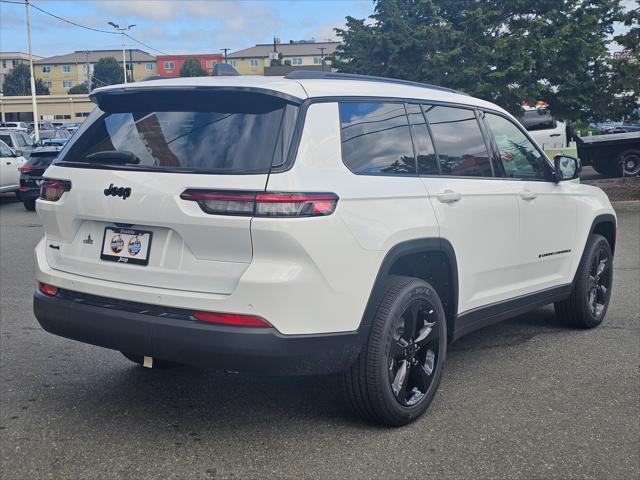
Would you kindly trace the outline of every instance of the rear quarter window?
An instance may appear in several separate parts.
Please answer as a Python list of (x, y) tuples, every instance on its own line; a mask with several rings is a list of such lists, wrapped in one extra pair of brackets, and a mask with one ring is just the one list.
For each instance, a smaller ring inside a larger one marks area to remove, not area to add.
[(349, 102), (339, 103), (342, 144), (342, 158), (346, 166), (354, 173), (368, 175), (416, 175), (416, 165), (407, 116), (403, 102)]

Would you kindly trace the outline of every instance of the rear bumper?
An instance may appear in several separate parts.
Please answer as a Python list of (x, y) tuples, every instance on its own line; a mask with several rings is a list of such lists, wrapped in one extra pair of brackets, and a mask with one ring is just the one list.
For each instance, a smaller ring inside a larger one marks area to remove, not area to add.
[(104, 297), (75, 296), (73, 292), (63, 291), (53, 298), (36, 291), (34, 295), (34, 313), (41, 326), (48, 332), (82, 342), (129, 353), (214, 369), (280, 375), (337, 373), (344, 370), (354, 362), (368, 336), (369, 327), (363, 326), (357, 331), (333, 334), (303, 335), (282, 335), (275, 329), (235, 327), (206, 324), (191, 318), (187, 312), (155, 306), (131, 303), (116, 303)]

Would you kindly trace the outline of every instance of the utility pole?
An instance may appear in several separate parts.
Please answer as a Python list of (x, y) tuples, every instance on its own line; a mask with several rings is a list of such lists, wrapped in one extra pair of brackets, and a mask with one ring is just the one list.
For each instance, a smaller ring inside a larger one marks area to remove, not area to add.
[(220, 50), (224, 52), (224, 57), (225, 65), (227, 62), (227, 52), (231, 49), (227, 48), (221, 48)]
[(84, 51), (85, 55), (86, 77), (86, 83), (88, 92), (92, 91), (91, 90), (91, 76), (90, 69), (89, 56), (91, 52), (92, 51)]
[(33, 114), (34, 120), (34, 134), (36, 143), (39, 142), (39, 119), (37, 109), (37, 104), (35, 84), (35, 79), (34, 75), (32, 53), (32, 47), (30, 26), (29, 7), (29, 0), (25, 0), (26, 14), (26, 19), (28, 38), (29, 61), (30, 67), (30, 80), (32, 103)]
[(121, 27), (113, 22), (109, 21), (111, 22), (106, 22), (110, 25), (115, 29), (121, 33), (122, 54), (123, 62), (124, 84), (127, 84), (126, 57), (125, 50), (125, 31), (129, 30), (136, 25), (132, 24), (125, 27)]

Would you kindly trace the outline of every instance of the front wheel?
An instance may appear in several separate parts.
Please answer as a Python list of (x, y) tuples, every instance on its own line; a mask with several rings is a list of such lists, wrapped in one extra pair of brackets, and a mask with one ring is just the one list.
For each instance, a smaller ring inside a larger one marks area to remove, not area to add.
[(620, 159), (624, 176), (636, 176), (640, 175), (640, 150), (633, 149), (624, 152), (621, 154)]
[(447, 346), (446, 320), (442, 304), (435, 289), (425, 281), (410, 277), (392, 276), (388, 280), (374, 319), (368, 341), (354, 364), (343, 376), (343, 385), (346, 396), (353, 409), (358, 415), (375, 422), (393, 426), (405, 425), (422, 415), (432, 402), (441, 379)]
[(577, 272), (574, 286), (570, 297), (563, 301), (555, 303), (556, 315), (566, 323), (579, 328), (589, 329), (600, 325), (607, 311), (611, 295), (613, 275), (613, 258), (611, 248), (607, 240), (601, 235), (593, 234), (589, 238)]

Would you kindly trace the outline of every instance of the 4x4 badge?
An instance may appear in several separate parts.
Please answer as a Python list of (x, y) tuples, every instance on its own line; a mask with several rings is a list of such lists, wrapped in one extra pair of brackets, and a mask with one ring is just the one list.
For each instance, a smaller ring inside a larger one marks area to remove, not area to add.
[(104, 196), (118, 196), (124, 199), (128, 198), (131, 194), (131, 188), (127, 187), (115, 187), (112, 183), (110, 186), (104, 190)]

